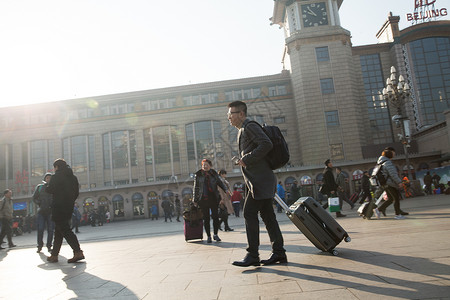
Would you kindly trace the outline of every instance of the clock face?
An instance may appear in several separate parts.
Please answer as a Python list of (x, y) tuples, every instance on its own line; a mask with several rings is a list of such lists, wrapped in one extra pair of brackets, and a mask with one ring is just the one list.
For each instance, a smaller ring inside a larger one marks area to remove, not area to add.
[(304, 27), (310, 27), (324, 25), (328, 25), (328, 19), (326, 7), (325, 2), (318, 2), (320, 3), (316, 3), (306, 4), (301, 6), (303, 22)]

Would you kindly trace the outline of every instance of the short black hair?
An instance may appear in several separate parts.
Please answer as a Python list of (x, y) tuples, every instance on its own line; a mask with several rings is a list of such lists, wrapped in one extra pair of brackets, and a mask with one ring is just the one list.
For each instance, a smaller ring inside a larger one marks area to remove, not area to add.
[(67, 165), (66, 161), (62, 158), (59, 158), (55, 160), (53, 164), (53, 168), (54, 167), (58, 166), (58, 168), (63, 168), (67, 166)]
[(7, 189), (3, 191), (5, 192), (3, 194), (4, 196), (11, 191), (13, 190)]
[(331, 161), (332, 160), (328, 159), (324, 162), (325, 166), (329, 166), (328, 165)]
[(229, 109), (231, 107), (236, 107), (239, 111), (243, 111), (246, 117), (247, 115), (247, 105), (242, 101), (234, 101), (228, 104)]

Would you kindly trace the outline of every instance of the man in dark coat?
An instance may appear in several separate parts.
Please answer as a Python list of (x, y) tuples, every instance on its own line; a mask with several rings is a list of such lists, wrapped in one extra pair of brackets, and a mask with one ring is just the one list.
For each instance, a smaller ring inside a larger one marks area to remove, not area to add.
[(429, 170), (426, 175), (424, 177), (425, 191), (428, 195), (432, 195), (433, 194), (432, 189), (432, 175), (431, 177)]
[(373, 200), (372, 199), (370, 188), (370, 179), (369, 181), (370, 176), (368, 172), (369, 171), (364, 171), (363, 174), (363, 176), (361, 180), (362, 188), (362, 195), (360, 200), (360, 204), (362, 204), (366, 199), (367, 197), (369, 202)]
[[(330, 159), (325, 160), (325, 167), (323, 175), (323, 183), (320, 192), (328, 197), (336, 197), (337, 195), (336, 190), (337, 192), (338, 187), (337, 182), (336, 184), (332, 169), (333, 165)], [(344, 217), (347, 215), (345, 215), (340, 212), (336, 212), (336, 217)], [(323, 206), (324, 209), (328, 208), (328, 200)]]
[[(268, 265), (278, 263), (287, 263), (287, 258), (285, 252), (283, 238), (273, 208), (273, 200), (276, 190), (276, 178), (268, 162), (265, 157), (273, 146), (271, 141), (258, 124), (247, 119), (247, 107), (245, 103), (241, 101), (236, 101), (228, 104), (228, 119), (231, 125), (235, 127), (239, 130), (238, 135), (239, 159), (237, 163), (240, 167), (247, 187), (244, 206), (244, 214), (248, 244), (247, 254), (243, 260), (233, 262), (233, 265), (246, 267), (247, 266), (257, 266), (261, 263)], [(272, 252), (269, 259), (260, 261), (258, 249), (260, 244), (259, 235), (259, 229), (258, 212), (259, 212), (268, 232), (272, 246)]]
[(85, 258), (83, 252), (80, 248), (80, 245), (76, 236), (72, 231), (70, 227), (70, 222), (72, 215), (75, 201), (79, 194), (79, 185), (77, 177), (74, 175), (72, 170), (63, 159), (59, 158), (53, 164), (55, 173), (51, 178), (48, 186), (46, 189), (47, 192), (53, 195), (52, 218), (55, 223), (55, 234), (52, 252), (50, 257), (46, 258), (48, 262), (58, 262), (58, 256), (64, 237), (73, 250), (74, 254), (73, 258), (68, 260), (69, 263), (73, 263)]
[(300, 188), (298, 185), (298, 181), (296, 180), (295, 179), (290, 188), (290, 197), (288, 203), (288, 205), (292, 205), (294, 203), (301, 197)]
[(43, 246), (43, 239), (44, 231), (47, 230), (47, 241), (46, 245), (49, 252), (51, 252), (52, 245), (53, 239), (54, 223), (51, 217), (51, 208), (53, 200), (52, 195), (46, 192), (46, 188), (49, 182), (52, 175), (51, 173), (47, 173), (44, 175), (44, 179), (42, 183), (36, 186), (33, 196), (33, 202), (37, 204), (39, 208), (37, 212), (37, 251), (38, 253), (42, 250)]

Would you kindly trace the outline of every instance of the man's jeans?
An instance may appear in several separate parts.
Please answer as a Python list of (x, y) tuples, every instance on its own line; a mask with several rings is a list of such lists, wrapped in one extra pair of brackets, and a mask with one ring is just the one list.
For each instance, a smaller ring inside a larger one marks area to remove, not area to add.
[(46, 246), (51, 249), (53, 240), (54, 228), (55, 227), (54, 223), (51, 219), (51, 215), (43, 215), (39, 213), (37, 215), (37, 232), (38, 230), (37, 239), (37, 243), (39, 248), (42, 248), (44, 244), (43, 243), (43, 239), (44, 231), (47, 230), (47, 242)]

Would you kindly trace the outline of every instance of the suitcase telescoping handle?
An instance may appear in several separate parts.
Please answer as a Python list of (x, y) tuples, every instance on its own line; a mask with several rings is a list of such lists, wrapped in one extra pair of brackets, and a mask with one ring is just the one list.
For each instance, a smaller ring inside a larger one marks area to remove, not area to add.
[(275, 193), (275, 197), (274, 198), (287, 213), (290, 213), (291, 211), (287, 204), (280, 198), (278, 194)]

